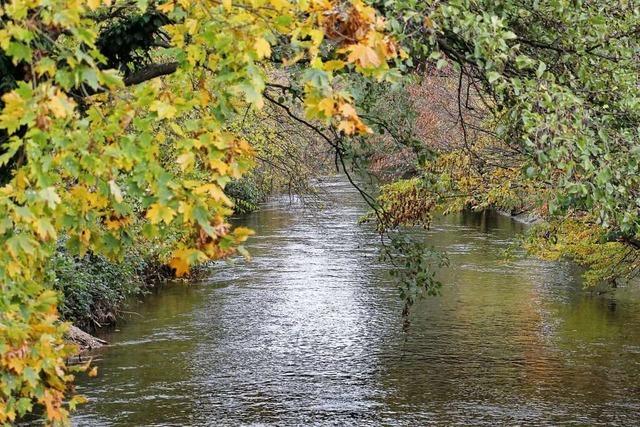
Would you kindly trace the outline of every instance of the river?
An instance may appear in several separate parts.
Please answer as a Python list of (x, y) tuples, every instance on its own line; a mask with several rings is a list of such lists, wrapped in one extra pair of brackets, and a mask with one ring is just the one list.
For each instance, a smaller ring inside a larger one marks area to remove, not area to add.
[(430, 297), (414, 305), (409, 331), (403, 332), (398, 291), (378, 258), (378, 238), (370, 226), (356, 224), (366, 209), (357, 193), (341, 178), (329, 178), (322, 185), (334, 198), (320, 209), (303, 209), (278, 199), (240, 221), (257, 232), (248, 245), (254, 259), (249, 263), (238, 261), (215, 269), (207, 280), (191, 285), (173, 284), (130, 308), (135, 314), (105, 337), (113, 344), (95, 354), (99, 377), (78, 379), (78, 390), (91, 400), (72, 418), (75, 426), (281, 425), (592, 425), (634, 425), (640, 421), (640, 291), (634, 287), (619, 289), (614, 293), (596, 295), (581, 289), (579, 269), (569, 263), (550, 263), (520, 256), (506, 261), (502, 254), (524, 226), (499, 215), (466, 213), (437, 219), (426, 238), (432, 245), (448, 252), (452, 265), (439, 274), (445, 284), (440, 297)]

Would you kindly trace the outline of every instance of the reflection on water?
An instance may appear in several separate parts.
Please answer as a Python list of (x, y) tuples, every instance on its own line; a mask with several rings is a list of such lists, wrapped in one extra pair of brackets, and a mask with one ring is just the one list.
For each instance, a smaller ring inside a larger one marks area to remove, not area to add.
[(280, 425), (328, 425), (363, 424), (394, 425), (456, 424), (636, 424), (640, 408), (640, 293), (634, 289), (620, 289), (614, 294), (599, 297), (581, 290), (577, 271), (570, 265), (520, 258), (507, 262), (500, 256), (523, 226), (497, 215), (464, 214), (438, 220), (428, 235), (429, 242), (449, 253), (453, 265), (441, 273), (445, 286), (441, 297), (427, 299), (414, 305), (411, 330), (403, 334), (397, 290), (378, 261), (377, 236), (368, 228), (355, 223), (365, 210), (357, 194), (340, 178), (324, 183), (337, 200), (322, 210), (314, 212), (274, 202), (242, 221), (257, 232), (250, 245), (254, 261), (223, 265), (205, 282), (189, 286), (174, 284), (133, 309), (138, 314), (106, 338), (114, 345), (98, 354), (99, 378), (80, 381), (79, 390), (91, 399), (74, 418), (75, 425), (94, 426), (275, 424)]

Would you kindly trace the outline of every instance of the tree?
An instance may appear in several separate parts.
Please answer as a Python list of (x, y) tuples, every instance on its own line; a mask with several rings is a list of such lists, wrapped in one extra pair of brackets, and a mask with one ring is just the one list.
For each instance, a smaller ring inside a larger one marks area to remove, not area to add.
[(2, 102), (0, 113), (0, 285), (0, 422), (9, 423), (40, 406), (48, 423), (68, 423), (68, 410), (82, 400), (78, 395), (63, 403), (72, 391), (73, 372), (81, 368), (68, 367), (64, 361), (75, 350), (63, 341), (65, 326), (57, 320), (57, 294), (46, 286), (44, 267), (60, 236), (64, 235), (68, 251), (82, 255), (89, 252), (116, 258), (141, 235), (160, 239), (172, 226), (181, 229), (180, 240), (167, 261), (179, 276), (197, 262), (224, 257), (239, 249), (251, 231), (244, 228), (231, 229), (225, 219), (232, 211), (232, 203), (223, 190), (229, 181), (244, 174), (252, 164), (253, 148), (229, 127), (241, 109), (261, 108), (270, 65), (299, 76), (308, 117), (332, 123), (341, 133), (367, 132), (340, 77), (354, 71), (383, 80), (391, 68), (388, 63), (399, 55), (394, 41), (384, 34), (385, 22), (360, 0), (346, 1), (229, 0), (213, 1), (12, 0), (0, 2), (0, 90)]
[[(451, 94), (456, 113), (453, 135), (448, 144), (436, 146), (426, 144), (431, 156), (416, 166), (415, 180), (389, 187), (380, 200), (390, 206), (404, 206), (400, 196), (419, 194), (434, 201), (426, 209), (499, 208), (510, 211), (533, 210), (551, 223), (537, 231), (528, 245), (536, 253), (557, 258), (558, 254), (570, 256), (595, 268), (587, 281), (611, 280), (637, 270), (640, 245), (640, 56), (640, 8), (630, 1), (472, 1), (466, 0), (434, 1), (394, 0), (374, 3), (376, 8), (388, 17), (398, 39), (409, 52), (408, 66), (416, 75), (433, 74), (436, 65), (447, 81), (457, 83)], [(417, 208), (410, 219), (431, 218)], [(581, 227), (589, 236), (576, 232)]]
[(415, 56), (426, 55), (433, 59), (447, 59), (456, 64), (466, 84), (475, 89), (491, 117), (496, 139), (524, 157), (523, 171), (552, 193), (548, 200), (550, 213), (563, 213), (573, 210), (592, 212), (597, 221), (609, 232), (612, 239), (619, 239), (636, 246), (640, 229), (639, 179), (640, 143), (638, 129), (640, 121), (640, 86), (638, 82), (640, 67), (640, 8), (626, 1), (559, 1), (549, 2), (527, 1), (480, 1), (454, 0), (442, 3), (428, 2), (418, 5), (411, 1), (391, 2), (395, 26), (401, 22), (421, 36), (413, 38)]

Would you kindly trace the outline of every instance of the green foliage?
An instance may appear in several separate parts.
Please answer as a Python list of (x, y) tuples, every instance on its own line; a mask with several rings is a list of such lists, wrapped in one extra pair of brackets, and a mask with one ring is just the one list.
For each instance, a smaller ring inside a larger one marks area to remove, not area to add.
[(258, 209), (258, 204), (263, 201), (264, 201), (267, 195), (259, 189), (256, 183), (248, 177), (244, 177), (240, 179), (232, 181), (226, 186), (226, 194), (234, 201), (235, 209), (235, 213), (242, 214), (252, 212)]
[(631, 3), (623, 1), (578, 2), (566, 0), (549, 2), (527, 1), (480, 1), (456, 0), (445, 2), (414, 2), (410, 0), (385, 2), (386, 12), (398, 21), (397, 30), (416, 31), (409, 47), (419, 56), (427, 48), (430, 59), (455, 62), (462, 73), (480, 87), (488, 110), (494, 116), (496, 137), (525, 155), (522, 169), (530, 176), (551, 185), (549, 204), (551, 213), (563, 214), (572, 210), (595, 212), (595, 218), (605, 229), (622, 233), (627, 239), (634, 239), (640, 230), (637, 190), (640, 186), (640, 144), (638, 128), (640, 116), (640, 62), (637, 57), (640, 41), (638, 34), (639, 8)]
[(524, 245), (528, 252), (544, 259), (556, 261), (564, 258), (573, 260), (588, 268), (584, 274), (584, 283), (586, 287), (593, 287), (603, 283), (615, 285), (621, 281), (628, 280), (636, 276), (640, 270), (640, 251), (620, 242), (607, 240), (611, 239), (588, 217), (580, 217), (545, 223), (535, 226), (527, 235)]
[[(404, 0), (374, 2), (375, 6), (389, 17), (391, 27), (412, 58), (406, 63), (413, 71), (430, 79), (436, 74), (444, 87), (454, 81), (454, 87), (448, 96), (453, 102), (443, 103), (454, 120), (439, 116), (434, 122), (449, 123), (452, 135), (438, 143), (427, 137), (418, 138), (436, 154), (414, 173), (422, 183), (416, 187), (429, 189), (428, 197), (437, 200), (433, 207), (451, 211), (469, 208), (477, 210), (495, 208), (512, 213), (528, 212), (551, 221), (540, 234), (534, 230), (529, 242), (531, 252), (542, 257), (556, 259), (567, 257), (587, 267), (585, 278), (588, 285), (628, 277), (638, 272), (637, 253), (640, 246), (640, 83), (640, 62), (636, 53), (640, 50), (640, 10), (635, 4), (623, 1), (488, 1), (454, 0), (445, 2)], [(437, 102), (418, 106), (419, 120), (424, 111), (437, 112)], [(383, 190), (381, 199), (390, 198)], [(553, 242), (543, 236), (551, 233)]]
[(401, 232), (394, 232), (390, 237), (390, 242), (383, 254), (382, 258), (391, 263), (393, 267), (390, 273), (398, 283), (401, 297), (405, 302), (403, 314), (407, 323), (410, 309), (417, 299), (427, 295), (434, 296), (439, 294), (442, 284), (436, 277), (437, 271), (441, 268), (449, 265), (448, 257), (441, 252), (428, 247), (423, 240), (416, 236)]
[(82, 257), (70, 255), (62, 246), (56, 252), (49, 262), (49, 268), (53, 277), (53, 288), (60, 292), (61, 298), (58, 308), (62, 319), (70, 321), (85, 330), (89, 330), (115, 321), (118, 311), (129, 297), (139, 294), (146, 285), (143, 280), (147, 262), (140, 254), (130, 254), (121, 261), (116, 263), (98, 255), (88, 254)]

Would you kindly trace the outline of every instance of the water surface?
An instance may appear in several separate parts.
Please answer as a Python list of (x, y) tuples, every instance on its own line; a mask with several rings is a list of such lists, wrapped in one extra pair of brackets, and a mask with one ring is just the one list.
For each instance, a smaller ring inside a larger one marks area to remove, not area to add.
[(98, 378), (80, 380), (79, 390), (91, 399), (73, 419), (77, 426), (279, 425), (494, 425), (498, 424), (545, 425), (630, 425), (640, 423), (640, 293), (634, 287), (599, 296), (582, 290), (578, 270), (569, 263), (548, 263), (522, 257), (506, 262), (501, 255), (524, 226), (501, 216), (466, 214), (439, 219), (427, 236), (430, 243), (450, 254), (451, 267), (440, 274), (445, 284), (441, 297), (425, 299), (414, 306), (409, 332), (402, 332), (401, 306), (396, 288), (378, 259), (378, 238), (369, 226), (356, 224), (365, 209), (357, 193), (338, 177), (322, 183), (335, 200), (319, 210), (304, 210), (277, 200), (241, 221), (258, 233), (248, 246), (254, 258), (250, 264), (238, 262), (215, 269), (207, 280), (194, 285), (172, 285), (130, 309), (137, 313), (106, 337), (113, 345), (97, 354)]

